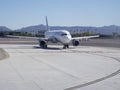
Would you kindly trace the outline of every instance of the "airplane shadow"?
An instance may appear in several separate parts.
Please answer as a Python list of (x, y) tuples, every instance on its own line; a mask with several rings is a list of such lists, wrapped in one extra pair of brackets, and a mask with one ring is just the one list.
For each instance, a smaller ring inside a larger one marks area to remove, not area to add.
[[(70, 47), (66, 49), (64, 49), (61, 47), (48, 47), (45, 49), (43, 50), (65, 50), (70, 49), (68, 50), (79, 48), (81, 47)], [(37, 49), (44, 49), (39, 46), (35, 46), (32, 48)]]
[[(47, 48), (43, 50), (64, 50), (62, 48), (52, 47), (47, 47)], [(33, 48), (38, 49), (42, 49), (44, 48), (38, 47), (40, 46), (34, 46)]]

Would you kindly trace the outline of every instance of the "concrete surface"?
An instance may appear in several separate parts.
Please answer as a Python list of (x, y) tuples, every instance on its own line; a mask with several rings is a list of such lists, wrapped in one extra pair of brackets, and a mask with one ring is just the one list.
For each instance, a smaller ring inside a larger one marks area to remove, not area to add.
[[(99, 47), (97, 46), (104, 47), (113, 47), (120, 48), (120, 39), (111, 39), (107, 38), (101, 39), (103, 38), (99, 38), (95, 39), (90, 39), (87, 41), (84, 40), (80, 41), (80, 46), (93, 46), (91, 47), (96, 46)], [(34, 45), (32, 44), (36, 45), (39, 45), (39, 41), (37, 40), (26, 39), (14, 38), (0, 38), (0, 44), (23, 44)], [(57, 44), (50, 43), (47, 45), (55, 45)], [(58, 43), (57, 45), (59, 45)]]
[(40, 46), (34, 45), (20, 45), (4, 44), (0, 44), (0, 47), (4, 49), (9, 53), (10, 57), (7, 59), (0, 61), (0, 90), (120, 90), (120, 48), (112, 48), (96, 47), (80, 46), (75, 48), (73, 47), (69, 47), (71, 48), (66, 50), (60, 49), (63, 47), (61, 46), (51, 46), (47, 49), (42, 49), (38, 47)]

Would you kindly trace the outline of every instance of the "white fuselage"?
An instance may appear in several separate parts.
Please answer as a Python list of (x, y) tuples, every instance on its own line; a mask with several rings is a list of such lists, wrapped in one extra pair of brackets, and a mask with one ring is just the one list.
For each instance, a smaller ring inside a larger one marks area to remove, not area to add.
[(64, 30), (53, 30), (45, 32), (45, 38), (48, 38), (50, 40), (48, 41), (57, 42), (55, 43), (59, 42), (63, 44), (69, 44), (72, 38), (70, 33), (68, 31)]

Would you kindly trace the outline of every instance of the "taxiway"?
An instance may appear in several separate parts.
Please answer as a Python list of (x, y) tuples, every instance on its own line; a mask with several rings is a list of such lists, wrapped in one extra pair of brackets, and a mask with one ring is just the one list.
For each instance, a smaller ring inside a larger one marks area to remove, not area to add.
[(70, 49), (66, 49), (66, 50), (62, 49), (62, 46), (57, 45), (57, 46), (52, 45), (52, 47), (50, 44), (50, 48), (46, 49), (42, 49), (37, 45), (25, 45), (5, 44), (0, 44), (0, 47), (4, 49), (9, 54), (9, 58), (0, 61), (0, 90), (119, 90), (120, 88), (120, 48), (116, 48), (98, 47), (84, 46), (74, 47), (70, 47)]

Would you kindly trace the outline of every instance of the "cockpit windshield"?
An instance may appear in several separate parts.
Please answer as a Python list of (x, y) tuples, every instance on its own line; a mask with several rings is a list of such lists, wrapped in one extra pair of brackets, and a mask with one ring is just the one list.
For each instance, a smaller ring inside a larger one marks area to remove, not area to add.
[(61, 36), (66, 36), (67, 34), (66, 33), (62, 33)]

